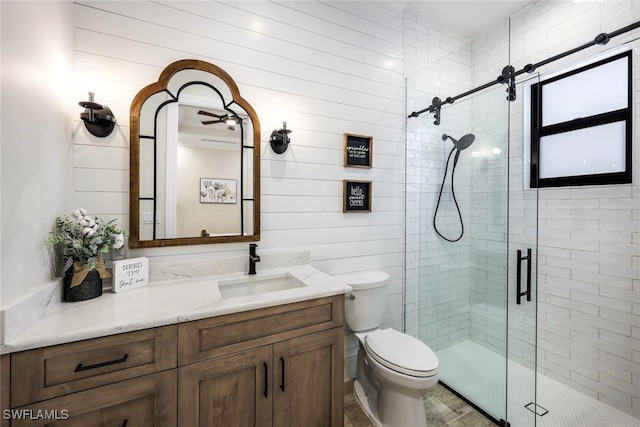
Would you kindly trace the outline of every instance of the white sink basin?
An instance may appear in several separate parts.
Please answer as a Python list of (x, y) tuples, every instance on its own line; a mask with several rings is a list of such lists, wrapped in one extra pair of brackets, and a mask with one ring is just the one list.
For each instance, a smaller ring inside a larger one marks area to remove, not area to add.
[(288, 274), (264, 277), (256, 276), (247, 276), (238, 278), (222, 280), (218, 282), (218, 288), (223, 299), (243, 297), (278, 291), (295, 289), (307, 286), (304, 283)]

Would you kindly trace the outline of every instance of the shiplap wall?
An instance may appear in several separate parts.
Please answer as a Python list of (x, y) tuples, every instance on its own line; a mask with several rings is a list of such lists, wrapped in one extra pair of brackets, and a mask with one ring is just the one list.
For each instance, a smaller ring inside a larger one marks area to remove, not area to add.
[[(74, 206), (84, 206), (93, 214), (116, 219), (128, 229), (129, 105), (135, 93), (156, 79), (164, 67), (175, 60), (189, 58), (205, 60), (221, 67), (235, 79), (241, 94), (256, 109), (262, 125), (261, 147), (262, 217), (259, 252), (304, 248), (311, 251), (312, 264), (326, 273), (335, 274), (381, 269), (391, 275), (386, 323), (402, 329), (404, 128), (403, 36), (403, 19), (363, 2), (203, 2), (91, 1), (75, 3), (75, 26), (76, 96), (83, 100), (90, 89), (96, 93), (96, 101), (111, 106), (119, 123), (113, 135), (100, 140), (81, 131), (74, 140)], [(220, 256), (247, 251), (246, 243), (136, 250), (131, 253), (150, 257), (151, 262)], [(342, 212), (342, 179), (373, 180), (372, 212), (346, 214)], [(373, 136), (373, 169), (359, 169), (343, 167), (343, 133)], [(285, 119), (293, 141), (284, 155), (274, 155), (267, 142), (272, 129), (279, 128)], [(350, 338), (346, 349), (352, 360), (357, 343)]]
[[(6, 309), (27, 296), (56, 285), (52, 278), (48, 253), (43, 241), (49, 236), (55, 217), (65, 210), (71, 196), (71, 163), (70, 136), (72, 132), (71, 114), (77, 111), (70, 92), (73, 72), (73, 6), (68, 2), (0, 2), (2, 46), (1, 127), (1, 224), (0, 309)], [(4, 318), (0, 321), (0, 335), (9, 327), (12, 331), (7, 333), (9, 338), (35, 320), (41, 313), (33, 307), (22, 310), (21, 315), (27, 323), (17, 322)]]

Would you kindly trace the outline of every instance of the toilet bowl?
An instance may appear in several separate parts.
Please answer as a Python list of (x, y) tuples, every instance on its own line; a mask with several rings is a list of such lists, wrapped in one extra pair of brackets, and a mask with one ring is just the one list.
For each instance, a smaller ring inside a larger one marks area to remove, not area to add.
[(345, 303), (345, 316), (347, 325), (359, 340), (358, 360), (354, 392), (359, 403), (377, 427), (426, 427), (426, 419), (423, 400), (424, 393), (438, 383), (438, 358), (427, 345), (415, 338), (391, 328), (380, 329), (386, 297), (386, 287), (389, 277), (386, 273), (374, 272), (361, 275), (353, 275), (340, 277), (352, 287), (353, 292), (347, 295)]
[(359, 401), (369, 416), (384, 427), (427, 427), (424, 408), (423, 395), (438, 383), (438, 359), (430, 348), (417, 339), (390, 328), (388, 329), (377, 329), (363, 333), (356, 333), (360, 342), (359, 355), (359, 371), (355, 379), (359, 384), (354, 390)]

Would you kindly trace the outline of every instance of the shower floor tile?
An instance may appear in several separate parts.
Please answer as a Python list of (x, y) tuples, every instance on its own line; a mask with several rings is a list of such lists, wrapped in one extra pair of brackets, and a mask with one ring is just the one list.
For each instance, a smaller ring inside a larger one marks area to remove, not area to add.
[(640, 427), (640, 420), (618, 410), (606, 404), (574, 390), (565, 385), (546, 376), (538, 375), (538, 404), (549, 410), (548, 414), (538, 418), (537, 427), (577, 426), (582, 427)]
[[(505, 379), (504, 375), (505, 363), (502, 356), (472, 341), (465, 341), (437, 352), (440, 363), (441, 378), (451, 386), (495, 416), (501, 418), (498, 414), (504, 413), (504, 389)], [(613, 407), (590, 397), (543, 375), (537, 375), (537, 403), (550, 412), (536, 418), (536, 427), (640, 427), (640, 420), (620, 411)], [(523, 406), (532, 400), (532, 371), (521, 365), (510, 361), (509, 368), (510, 406), (509, 420), (512, 427), (533, 426), (532, 413)], [(447, 379), (446, 372), (455, 374), (454, 378)], [(484, 403), (477, 401), (488, 397)]]

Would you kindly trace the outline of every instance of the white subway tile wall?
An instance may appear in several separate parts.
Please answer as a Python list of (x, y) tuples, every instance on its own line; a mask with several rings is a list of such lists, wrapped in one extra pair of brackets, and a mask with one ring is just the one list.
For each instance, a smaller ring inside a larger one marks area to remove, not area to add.
[[(640, 234), (639, 148), (634, 144), (634, 184), (600, 187), (577, 187), (540, 190), (538, 217), (538, 371), (639, 419), (640, 415)], [(432, 95), (456, 95), (455, 86), (443, 91), (434, 88), (434, 82), (452, 74), (443, 73), (432, 65), (457, 67), (471, 75), (471, 85), (461, 84), (464, 90), (495, 78), (508, 62), (505, 58), (510, 48), (510, 61), (517, 69), (592, 40), (598, 33), (614, 31), (640, 19), (640, 5), (637, 1), (567, 2), (541, 2), (512, 19), (510, 39), (506, 37), (505, 26), (497, 26), (468, 45), (470, 62), (458, 64), (439, 52), (446, 40), (449, 50), (460, 50), (458, 37), (427, 37), (439, 28), (428, 22), (418, 28), (416, 17), (405, 16), (412, 31), (405, 33), (405, 61), (413, 66), (407, 76), (425, 66), (429, 67), (408, 79), (408, 111), (429, 105)], [(441, 180), (442, 167), (428, 168), (426, 159), (434, 159), (441, 165), (440, 154), (420, 152), (421, 142), (434, 138), (433, 126), (428, 119), (421, 124), (408, 124), (407, 155), (407, 243), (407, 330), (415, 335), (423, 334), (423, 328), (433, 324), (443, 335), (430, 336), (435, 348), (455, 342), (452, 323), (458, 321), (460, 334), (468, 334), (475, 341), (490, 339), (485, 333), (504, 321), (499, 314), (493, 319), (491, 307), (503, 306), (498, 288), (488, 287), (487, 296), (474, 293), (475, 285), (487, 286), (486, 274), (505, 275), (502, 268), (491, 272), (491, 256), (498, 260), (500, 254), (478, 248), (475, 239), (488, 237), (476, 232), (471, 237), (471, 277), (451, 275), (447, 278), (456, 295), (463, 295), (459, 308), (469, 307), (472, 330), (465, 330), (459, 315), (451, 316), (452, 307), (434, 302), (444, 297), (434, 281), (447, 279), (421, 276), (422, 267), (443, 256), (431, 237), (423, 237), (420, 233), (434, 234), (429, 222), (434, 202), (420, 206), (421, 193), (433, 190), (412, 185), (411, 174), (422, 175), (421, 183)], [(535, 193), (523, 187), (523, 93), (519, 86), (518, 100), (510, 105), (510, 189), (509, 193), (511, 246), (532, 242), (526, 225), (535, 220)], [(526, 335), (534, 312), (524, 304), (509, 320), (511, 327), (517, 320), (519, 331), (509, 337), (509, 355), (524, 364), (533, 362), (532, 337)], [(474, 102), (470, 122), (460, 124), (443, 117), (443, 125), (459, 126), (459, 132), (486, 133), (486, 118), (495, 107)], [(639, 36), (637, 31), (618, 37), (605, 47), (595, 47), (538, 70), (543, 73), (560, 69)], [(480, 203), (482, 195), (475, 196), (476, 189), (488, 184), (468, 175), (474, 181), (472, 203)], [(513, 265), (509, 263), (509, 301), (514, 301)], [(432, 84), (430, 89), (413, 90), (411, 82), (425, 80)], [(633, 61), (636, 77), (640, 60), (635, 48)], [(636, 107), (634, 133), (638, 132), (639, 114)], [(494, 338), (495, 349), (503, 351), (502, 341)], [(461, 174), (455, 178), (461, 182), (466, 178)], [(422, 193), (422, 200), (434, 196)], [(452, 86), (459, 80), (450, 76)], [(423, 291), (424, 283), (429, 283), (428, 291)], [(497, 285), (505, 278), (495, 277)]]

